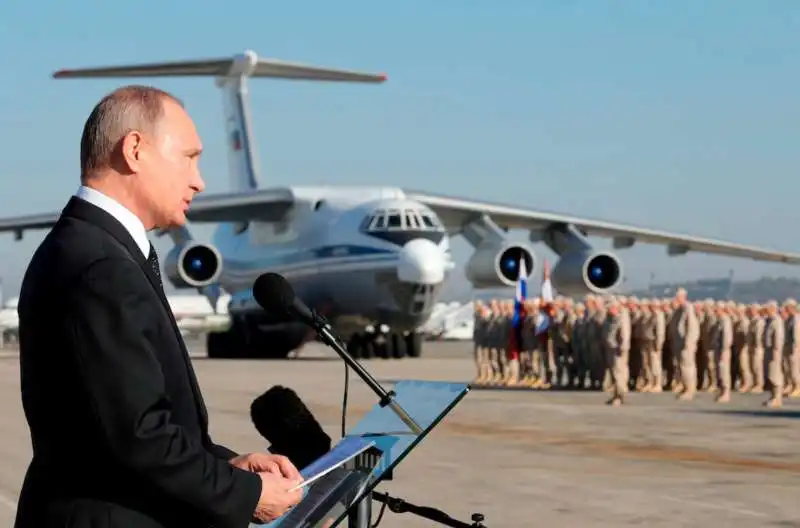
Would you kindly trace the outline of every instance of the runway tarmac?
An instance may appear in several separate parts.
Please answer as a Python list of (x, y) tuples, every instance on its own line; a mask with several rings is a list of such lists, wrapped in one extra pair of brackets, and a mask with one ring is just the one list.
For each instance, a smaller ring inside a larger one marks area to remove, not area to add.
[[(393, 480), (380, 488), (415, 503), (435, 506), (466, 522), (474, 511), (485, 513), (487, 527), (554, 527), (573, 528), (631, 526), (654, 527), (800, 527), (800, 402), (791, 399), (782, 411), (761, 410), (762, 395), (734, 395), (733, 402), (724, 406), (714, 405), (711, 395), (703, 394), (694, 403), (677, 402), (671, 394), (633, 394), (624, 408), (603, 406), (605, 396), (601, 393), (474, 389), (439, 428), (401, 465)], [(194, 363), (209, 409), (214, 440), (241, 452), (260, 450), (267, 446), (249, 422), (249, 403), (271, 385), (283, 384), (297, 391), (333, 438), (338, 438), (344, 366), (317, 344), (301, 356), (311, 359), (279, 361), (213, 360), (196, 357)], [(0, 526), (11, 526), (18, 491), (30, 456), (29, 438), (19, 399), (19, 367), (12, 351), (0, 361), (0, 421), (4, 433), (0, 451)], [(426, 345), (422, 360), (372, 360), (365, 363), (378, 380), (413, 379), (464, 381), (473, 377), (470, 343), (438, 343)], [(354, 424), (374, 403), (372, 394), (352, 373), (348, 422)], [(431, 527), (433, 523), (408, 515), (386, 513), (380, 527)]]

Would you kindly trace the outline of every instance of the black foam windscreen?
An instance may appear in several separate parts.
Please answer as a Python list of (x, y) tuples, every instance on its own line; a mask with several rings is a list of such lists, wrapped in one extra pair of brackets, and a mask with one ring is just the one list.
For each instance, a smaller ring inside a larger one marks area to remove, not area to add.
[(258, 431), (270, 444), (270, 452), (288, 457), (300, 470), (330, 450), (332, 441), (305, 405), (293, 390), (282, 386), (274, 386), (258, 397), (251, 404), (251, 420)]
[(286, 279), (280, 275), (275, 273), (264, 273), (257, 278), (253, 285), (253, 296), (257, 303), (268, 312), (274, 314), (288, 314), (292, 309), (296, 301), (296, 297), (293, 289)]
[(315, 317), (311, 310), (298, 298), (289, 282), (282, 275), (275, 273), (264, 273), (257, 278), (253, 286), (253, 296), (257, 303), (269, 314), (280, 319), (298, 319), (307, 324), (314, 325)]

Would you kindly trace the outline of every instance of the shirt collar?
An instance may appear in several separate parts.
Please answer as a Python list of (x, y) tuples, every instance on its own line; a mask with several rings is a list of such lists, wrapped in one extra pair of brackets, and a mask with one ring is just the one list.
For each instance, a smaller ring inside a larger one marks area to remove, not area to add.
[(125, 227), (141, 251), (145, 258), (149, 258), (150, 248), (150, 244), (145, 227), (139, 218), (128, 209), (115, 200), (96, 190), (82, 185), (74, 195), (102, 209), (112, 216)]

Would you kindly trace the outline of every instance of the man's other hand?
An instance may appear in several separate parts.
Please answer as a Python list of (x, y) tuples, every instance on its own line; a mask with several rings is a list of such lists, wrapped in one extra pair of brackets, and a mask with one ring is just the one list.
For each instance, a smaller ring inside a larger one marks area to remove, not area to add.
[(263, 523), (269, 522), (285, 514), (290, 508), (299, 503), (303, 496), (302, 488), (294, 491), (289, 491), (303, 481), (300, 479), (288, 479), (272, 473), (260, 472), (259, 474), (262, 484), (261, 495), (254, 514), (254, 518)]
[(302, 481), (302, 477), (297, 469), (286, 456), (264, 453), (249, 453), (251, 454), (240, 455), (230, 460), (231, 464), (238, 468), (253, 472), (266, 472), (281, 476), (288, 479)]

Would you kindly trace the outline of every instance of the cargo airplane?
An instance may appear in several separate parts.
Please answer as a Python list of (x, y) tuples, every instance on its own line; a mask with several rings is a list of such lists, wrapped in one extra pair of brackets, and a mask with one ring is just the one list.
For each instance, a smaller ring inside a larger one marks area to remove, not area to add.
[[(248, 103), (248, 80), (253, 77), (367, 83), (384, 83), (386, 76), (282, 62), (258, 57), (252, 50), (230, 58), (223, 58), (65, 70), (54, 73), (55, 78), (198, 76), (213, 77), (223, 94), (232, 193), (198, 195), (187, 214), (189, 223), (220, 223), (210, 243), (197, 242), (186, 227), (169, 231), (174, 246), (164, 260), (165, 274), (176, 288), (196, 288), (215, 305), (222, 289), (230, 294), (230, 329), (208, 334), (208, 355), (215, 358), (236, 356), (281, 358), (310, 338), (307, 331), (269, 318), (252, 299), (251, 287), (257, 275), (269, 271), (283, 274), (306, 303), (325, 315), (356, 357), (415, 357), (421, 354), (422, 338), (419, 328), (426, 322), (454, 265), (449, 248), (451, 237), (462, 235), (475, 250), (465, 267), (466, 276), (476, 288), (512, 286), (518, 278), (519, 262), (523, 260), (530, 276), (536, 271), (537, 258), (530, 244), (542, 242), (560, 256), (550, 275), (553, 285), (563, 295), (612, 292), (623, 278), (623, 264), (614, 252), (594, 249), (588, 236), (612, 238), (614, 249), (629, 248), (637, 242), (666, 245), (668, 255), (680, 255), (691, 251), (794, 264), (800, 263), (800, 256), (726, 242), (603, 221), (393, 187), (294, 186), (261, 188)], [(58, 218), (59, 212), (0, 220), (0, 231), (11, 231), (19, 240), (25, 230), (50, 228)], [(512, 242), (505, 236), (509, 229), (528, 230), (530, 243)]]

